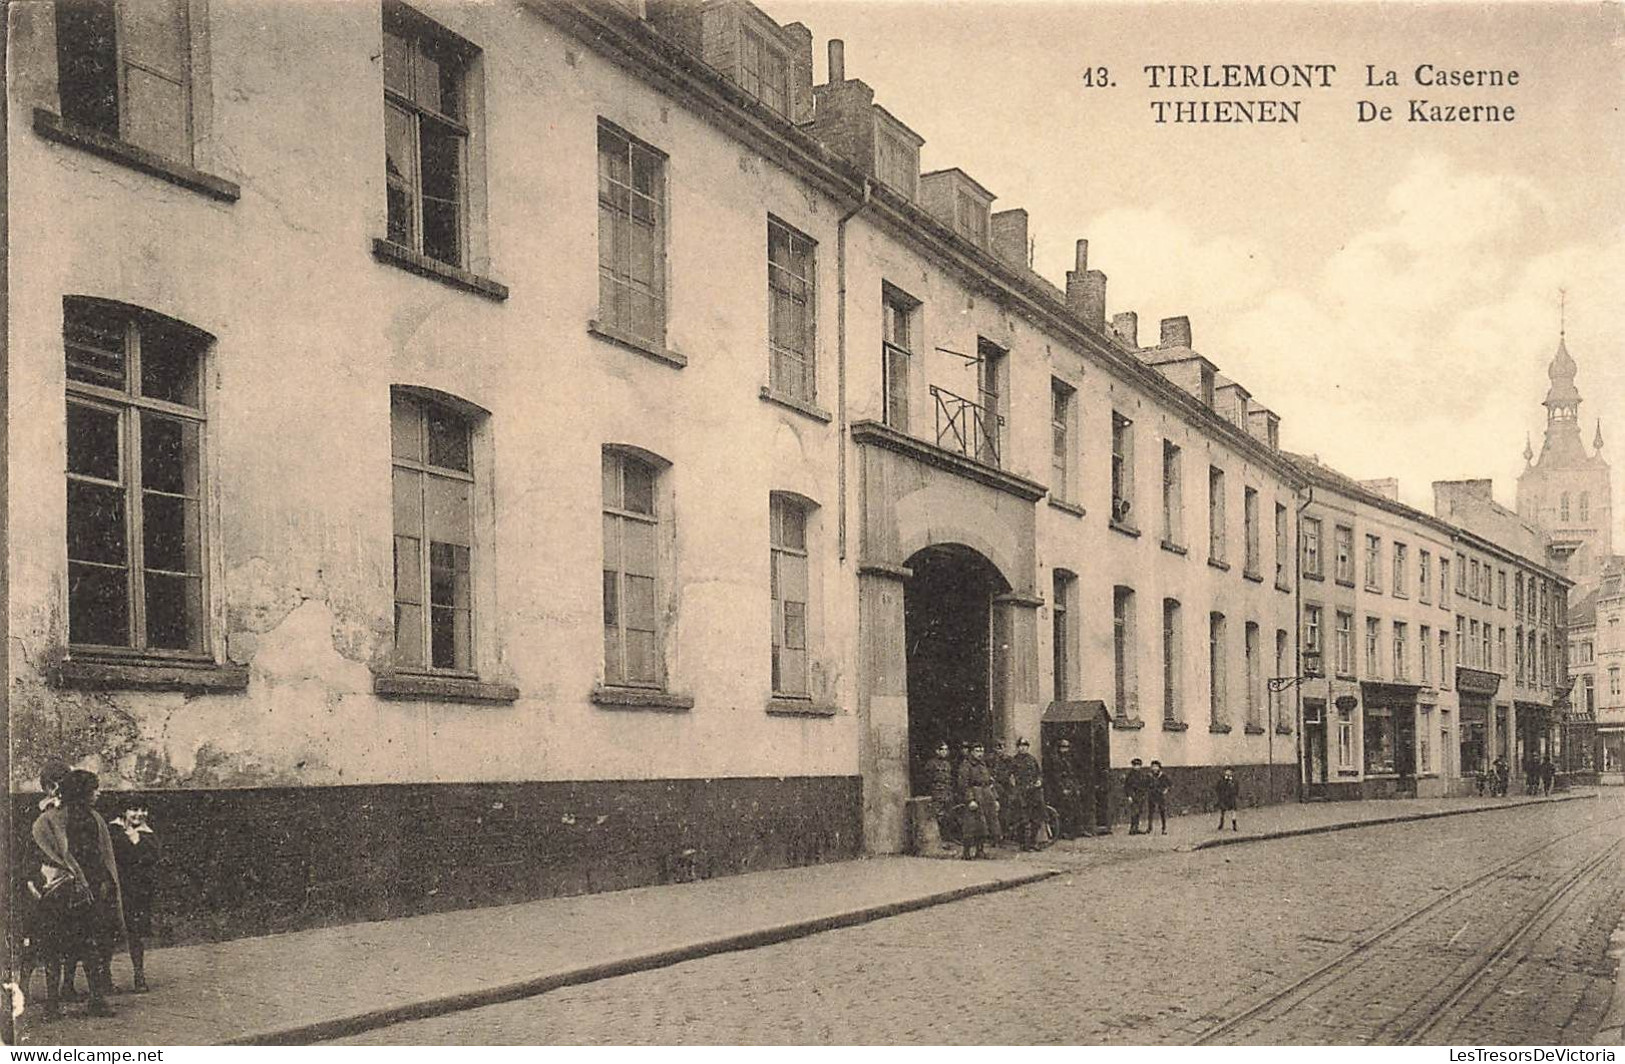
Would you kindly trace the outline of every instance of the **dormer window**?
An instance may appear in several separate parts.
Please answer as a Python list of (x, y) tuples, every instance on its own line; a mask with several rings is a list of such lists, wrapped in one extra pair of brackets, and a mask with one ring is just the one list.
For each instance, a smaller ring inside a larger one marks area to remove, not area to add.
[(763, 35), (748, 27), (742, 27), (739, 67), (739, 84), (745, 91), (781, 116), (789, 117), (789, 56), (786, 50), (776, 46)]
[(959, 191), (956, 196), (955, 211), (955, 227), (961, 236), (980, 246), (986, 246), (988, 239), (989, 218), (987, 205), (982, 203), (965, 191)]
[(876, 138), (876, 172), (880, 181), (901, 193), (911, 201), (917, 195), (918, 170), (918, 149), (912, 146), (902, 138), (880, 129)]

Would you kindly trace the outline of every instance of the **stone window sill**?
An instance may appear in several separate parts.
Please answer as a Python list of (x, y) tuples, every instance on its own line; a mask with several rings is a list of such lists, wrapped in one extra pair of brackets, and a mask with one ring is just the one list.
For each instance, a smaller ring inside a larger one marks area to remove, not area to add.
[(52, 670), (52, 679), (56, 686), (67, 688), (184, 691), (238, 692), (246, 690), (250, 678), (247, 665), (225, 664), (203, 661), (150, 658), (66, 658)]
[(820, 703), (807, 699), (788, 697), (773, 697), (767, 702), (766, 711), (770, 716), (832, 718), (838, 714), (838, 708), (835, 704)]
[(1323, 582), (1325, 578), (1321, 573), (1305, 571), (1301, 573), (1301, 579), (1319, 582)]
[(1358, 778), (1360, 774), (1358, 770), (1350, 769), (1338, 769), (1336, 774), (1340, 777), (1351, 778)]
[(1342, 578), (1338, 578), (1334, 581), (1338, 586), (1348, 588), (1353, 588), (1357, 585), (1351, 580), (1347, 580)]
[(1187, 722), (1174, 720), (1165, 720), (1162, 723), (1162, 729), (1167, 732), (1182, 732), (1187, 731), (1189, 726)]
[(1276, 590), (1286, 593), (1290, 593), (1292, 589), (1290, 585), (1283, 582), (1277, 581), (1274, 586)]
[(373, 238), (372, 251), (376, 260), (399, 267), (409, 272), (499, 301), (508, 299), (509, 289), (500, 282), (436, 260), (411, 249), (380, 238)]
[(181, 187), (189, 189), (223, 202), (236, 202), (240, 197), (240, 188), (236, 183), (169, 159), (106, 134), (65, 120), (57, 114), (43, 108), (35, 108), (32, 121), (36, 133), (48, 140), (82, 150)]
[(817, 421), (827, 424), (832, 421), (833, 415), (815, 404), (767, 386), (761, 386), (759, 393), (761, 400), (781, 406)]
[(1230, 571), (1231, 567), (1228, 563), (1220, 559), (1213, 557), (1208, 557), (1207, 564), (1211, 567), (1226, 572)]
[(656, 362), (676, 368), (685, 368), (689, 362), (686, 356), (662, 346), (657, 346), (649, 341), (632, 335), (610, 325), (591, 319), (586, 326), (589, 334), (611, 344), (644, 356)]
[(695, 700), (691, 695), (677, 694), (663, 690), (640, 688), (596, 685), (589, 698), (597, 705), (615, 709), (647, 710), (657, 712), (686, 712), (694, 708)]
[(1251, 582), (1262, 584), (1263, 580), (1261, 573), (1254, 571), (1243, 571), (1243, 578)]
[(1160, 544), (1162, 549), (1171, 553), (1181, 556), (1188, 556), (1188, 548), (1165, 538)]
[(476, 704), (509, 704), (519, 698), (519, 689), (511, 685), (483, 682), (475, 678), (425, 674), (390, 673), (374, 675), (373, 692), (386, 700), (443, 701)]
[(1233, 730), (1231, 725), (1227, 723), (1210, 723), (1209, 732), (1212, 734), (1230, 734)]
[(1383, 594), (1382, 588), (1368, 584), (1363, 588), (1367, 593), (1380, 595)]
[(1393, 598), (1400, 600), (1405, 600), (1409, 597), (1405, 592), (1395, 591), (1391, 593)]
[(1085, 517), (1087, 512), (1082, 505), (1050, 495), (1047, 500), (1049, 505), (1053, 508), (1076, 517)]
[(1244, 726), (1244, 733), (1248, 735), (1260, 735), (1264, 734), (1266, 729), (1262, 726), (1254, 724), (1248, 724)]
[(1141, 718), (1135, 717), (1116, 716), (1112, 718), (1112, 726), (1114, 730), (1139, 730), (1144, 728), (1144, 722)]
[(1142, 534), (1140, 530), (1131, 525), (1115, 520), (1109, 519), (1108, 523), (1110, 528), (1119, 533), (1134, 538), (1139, 538)]
[(1289, 736), (1293, 734), (1293, 729), (1290, 725), (1278, 724), (1275, 730), (1277, 735), (1282, 735)]

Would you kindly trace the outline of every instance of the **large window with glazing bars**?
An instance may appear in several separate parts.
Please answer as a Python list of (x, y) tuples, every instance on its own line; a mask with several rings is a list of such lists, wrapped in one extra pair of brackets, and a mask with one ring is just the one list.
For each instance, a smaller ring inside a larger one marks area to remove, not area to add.
[(665, 203), (664, 180), (665, 156), (604, 120), (598, 127), (600, 325), (650, 344), (663, 346), (665, 337)]
[(740, 85), (747, 92), (781, 116), (789, 117), (789, 57), (785, 50), (772, 44), (762, 35), (751, 29), (741, 27)]
[(191, 98), (191, 49), (188, 0), (59, 0), (55, 4), (58, 92), (63, 119), (170, 159), (189, 164), (193, 158)]
[(66, 376), (68, 622), (71, 646), (155, 654), (204, 655), (208, 650), (205, 587), (204, 426), (203, 358), (211, 337), (191, 326), (135, 307), (72, 296), (62, 302)]
[(772, 606), (772, 645), (771, 678), (773, 694), (782, 696), (805, 697), (809, 694), (808, 613), (809, 607), (809, 557), (807, 535), (807, 508), (797, 500), (775, 493), (770, 501), (770, 587)]
[(405, 672), (474, 673), (473, 545), (474, 473), (471, 421), (447, 405), (402, 392), (392, 394), (391, 415), (393, 483), (395, 667)]
[(396, 4), (384, 7), (383, 65), (386, 125), (387, 233), (389, 241), (451, 266), (465, 267), (467, 256), (467, 179), (469, 132), (466, 75), (474, 50), (467, 44), (426, 19)]
[(882, 290), (884, 406), (885, 424), (901, 432), (909, 432), (909, 382), (913, 335), (913, 318), (919, 303), (900, 291), (887, 286)]
[(656, 489), (659, 472), (650, 462), (630, 453), (605, 449), (602, 460), (604, 560), (603, 583), (605, 658), (605, 680), (608, 685), (655, 687), (663, 685), (658, 597), (658, 535), (660, 518)]
[(811, 239), (775, 218), (769, 217), (767, 241), (769, 311), (770, 386), (772, 390), (809, 403), (816, 399), (815, 316), (815, 244)]

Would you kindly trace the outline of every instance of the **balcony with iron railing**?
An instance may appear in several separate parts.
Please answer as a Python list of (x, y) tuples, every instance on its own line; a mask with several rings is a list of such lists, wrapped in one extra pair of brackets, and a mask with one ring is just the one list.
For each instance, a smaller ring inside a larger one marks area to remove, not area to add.
[(936, 419), (936, 443), (940, 447), (993, 467), (1000, 467), (1000, 440), (1004, 418), (982, 404), (974, 402), (936, 385), (930, 385), (929, 390), (934, 400)]

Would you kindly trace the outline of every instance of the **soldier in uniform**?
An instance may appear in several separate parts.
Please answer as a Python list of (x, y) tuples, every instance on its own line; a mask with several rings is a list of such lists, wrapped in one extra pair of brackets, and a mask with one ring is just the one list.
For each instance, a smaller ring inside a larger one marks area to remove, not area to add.
[(1142, 832), (1140, 828), (1140, 817), (1146, 813), (1145, 804), (1147, 793), (1147, 777), (1141, 758), (1133, 758), (1124, 780), (1124, 794), (1129, 807), (1130, 822), (1130, 835), (1149, 833), (1150, 823), (1148, 813), (1146, 831)]
[(957, 837), (952, 815), (954, 803), (954, 771), (949, 759), (950, 747), (945, 739), (937, 744), (934, 755), (925, 764), (923, 774), (928, 793), (932, 799), (933, 813), (938, 825), (940, 836), (946, 847)]
[(1017, 829), (1021, 849), (1025, 851), (1035, 850), (1038, 828), (1045, 818), (1046, 806), (1044, 799), (1042, 767), (1031, 753), (1028, 739), (1018, 738), (1016, 745), (1017, 752), (1011, 763), (1011, 803), (1017, 822)]
[(1048, 785), (1045, 792), (1053, 798), (1059, 820), (1058, 830), (1061, 838), (1072, 839), (1078, 836), (1081, 822), (1080, 787), (1076, 772), (1071, 745), (1068, 739), (1062, 738), (1056, 741), (1053, 753), (1046, 766), (1048, 773)]
[(995, 738), (991, 745), (991, 754), (988, 761), (993, 780), (992, 789), (995, 800), (995, 810), (991, 818), (990, 828), (993, 836), (993, 843), (996, 847), (1004, 845), (1005, 839), (1015, 833), (1017, 810), (1011, 787), (1012, 759), (1005, 751), (1003, 740)]
[(961, 822), (961, 837), (962, 855), (964, 859), (985, 857), (984, 845), (990, 831), (988, 822), (995, 804), (992, 794), (992, 775), (984, 759), (984, 749), (979, 742), (971, 746), (969, 757), (959, 767), (958, 783), (964, 805), (964, 811)]

